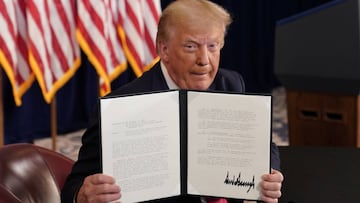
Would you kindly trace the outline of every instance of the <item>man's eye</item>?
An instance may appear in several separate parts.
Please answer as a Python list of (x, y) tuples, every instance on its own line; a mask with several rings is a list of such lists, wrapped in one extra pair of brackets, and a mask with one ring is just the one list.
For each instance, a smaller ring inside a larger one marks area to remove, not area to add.
[(192, 51), (196, 49), (197, 48), (196, 45), (190, 44), (188, 44), (184, 46), (187, 50)]
[(211, 51), (217, 51), (219, 47), (220, 46), (216, 43), (212, 44), (210, 44), (208, 45), (208, 49)]

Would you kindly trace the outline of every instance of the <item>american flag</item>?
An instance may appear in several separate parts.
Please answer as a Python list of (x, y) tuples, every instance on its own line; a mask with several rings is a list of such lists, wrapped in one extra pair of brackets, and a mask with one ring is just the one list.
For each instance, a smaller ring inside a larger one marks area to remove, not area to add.
[[(47, 103), (52, 101), (56, 93), (74, 74), (80, 65), (80, 51), (75, 37), (100, 76), (101, 96), (111, 91), (111, 82), (126, 69), (126, 64), (129, 63), (138, 77), (158, 60), (155, 50), (155, 38), (157, 25), (161, 11), (160, 0), (55, 0), (49, 1), (25, 0), (0, 0), (0, 25), (5, 31), (0, 32), (0, 62), (12, 84), (15, 103), (21, 106), (21, 97), (31, 85), (36, 78)], [(74, 33), (76, 28), (76, 38)]]
[(111, 91), (111, 82), (126, 69), (127, 62), (123, 49), (123, 45), (117, 30), (117, 26), (119, 23), (118, 7), (120, 1), (116, 0), (79, 0), (78, 3), (77, 38), (82, 49), (86, 54), (98, 73), (100, 80), (100, 95), (102, 96)]
[(119, 12), (124, 20), (122, 25), (122, 29), (125, 34), (125, 52), (131, 66), (138, 77), (142, 75), (142, 73), (150, 68), (158, 59), (155, 48), (155, 42), (157, 26), (160, 17), (161, 11), (161, 4), (159, 0), (123, 0), (125, 5), (121, 7)]
[(155, 40), (157, 25), (161, 11), (160, 0), (78, 0), (78, 6), (77, 37), (80, 45), (97, 71), (100, 77), (100, 91), (101, 97), (111, 91), (111, 82), (121, 73), (125, 70), (128, 61), (137, 76), (139, 76), (152, 65), (154, 64), (157, 59), (155, 48)]
[(0, 63), (8, 77), (12, 87), (15, 104), (19, 107), (22, 103), (21, 97), (31, 85), (35, 78), (28, 63), (28, 50), (27, 43), (28, 45), (26, 18), (26, 5), (24, 0), (0, 0), (0, 26), (2, 30), (0, 33)]
[(55, 0), (49, 1), (27, 0), (27, 7), (26, 11), (27, 15), (27, 24), (29, 43), (29, 57), (30, 65), (35, 74), (37, 80), (39, 84), (46, 102), (50, 103), (53, 99), (56, 93), (74, 74), (80, 65), (80, 51), (75, 37), (76, 19), (76, 0)]

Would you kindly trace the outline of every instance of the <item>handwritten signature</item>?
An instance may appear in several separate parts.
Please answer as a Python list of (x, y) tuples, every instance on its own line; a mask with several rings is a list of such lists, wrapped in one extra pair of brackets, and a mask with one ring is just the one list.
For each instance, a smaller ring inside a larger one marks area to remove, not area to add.
[(227, 173), (226, 177), (224, 181), (224, 184), (232, 185), (240, 187), (248, 187), (247, 194), (251, 189), (255, 189), (255, 178), (253, 174), (252, 181), (247, 181), (241, 180), (241, 171), (236, 179), (235, 174), (231, 180), (229, 177), (229, 171), (227, 171)]

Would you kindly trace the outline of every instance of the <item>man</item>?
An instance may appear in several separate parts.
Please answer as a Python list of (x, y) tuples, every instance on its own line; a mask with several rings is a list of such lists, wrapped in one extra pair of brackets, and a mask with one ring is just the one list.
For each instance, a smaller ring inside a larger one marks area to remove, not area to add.
[[(227, 11), (217, 5), (206, 0), (177, 0), (170, 4), (163, 12), (159, 22), (156, 43), (157, 52), (161, 59), (155, 66), (141, 77), (126, 85), (112, 92), (111, 95), (119, 95), (160, 90), (177, 89), (219, 90), (245, 92), (243, 79), (238, 73), (227, 70), (219, 69), (220, 51), (224, 44), (224, 39), (228, 25), (232, 22)], [(117, 185), (113, 177), (101, 173), (99, 125), (96, 118), (94, 122), (83, 135), (83, 144), (80, 150), (78, 159), (62, 190), (62, 202), (75, 202), (80, 203), (121, 201), (121, 185)], [(264, 174), (261, 185), (262, 191), (262, 200), (266, 202), (277, 202), (281, 194), (281, 184), (284, 178), (279, 171), (279, 158), (276, 146), (272, 144), (272, 174)], [(185, 196), (181, 196), (152, 202), (189, 202), (214, 201), (209, 199)], [(227, 201), (224, 199), (218, 199), (217, 201)]]

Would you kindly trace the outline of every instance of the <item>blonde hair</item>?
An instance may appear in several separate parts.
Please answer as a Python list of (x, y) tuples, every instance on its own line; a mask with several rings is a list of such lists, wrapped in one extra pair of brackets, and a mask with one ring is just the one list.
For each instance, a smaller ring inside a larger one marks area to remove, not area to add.
[[(220, 26), (223, 26), (225, 37), (228, 27), (232, 21), (231, 17), (227, 10), (217, 4), (207, 0), (176, 0), (169, 5), (164, 9), (160, 18), (158, 26), (158, 30), (156, 38), (156, 47), (159, 41), (168, 41), (175, 26), (180, 25), (200, 24)], [(158, 50), (158, 47), (155, 48)]]

